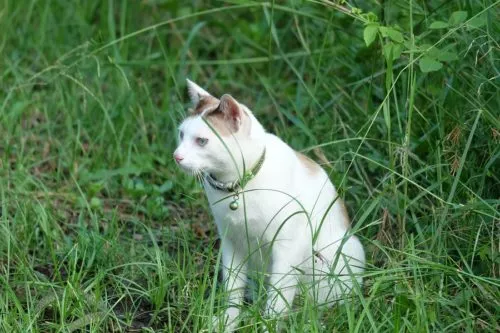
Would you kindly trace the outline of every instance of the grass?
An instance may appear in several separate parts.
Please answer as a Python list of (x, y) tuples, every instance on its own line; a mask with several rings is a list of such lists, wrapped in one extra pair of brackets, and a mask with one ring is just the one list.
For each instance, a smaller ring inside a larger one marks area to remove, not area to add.
[[(0, 254), (0, 332), (141, 331), (198, 332), (208, 328), (212, 314), (218, 312), (223, 295), (217, 283), (219, 252), (215, 231), (201, 187), (177, 169), (172, 160), (177, 125), (184, 116), (188, 101), (184, 80), (188, 76), (219, 96), (227, 91), (251, 107), (266, 128), (323, 164), (348, 204), (354, 227), (367, 249), (368, 266), (362, 293), (355, 293), (354, 302), (330, 309), (318, 309), (302, 298), (284, 324), (287, 332), (359, 332), (496, 331), (500, 329), (499, 231), (500, 157), (499, 38), (498, 1), (348, 1), (235, 2), (99, 1), (2, 1), (0, 5)], [(374, 12), (383, 26), (398, 26), (406, 42), (401, 58), (385, 60), (382, 52), (389, 39), (379, 35), (368, 48), (362, 38), (366, 17), (350, 6)], [(423, 73), (419, 62), (429, 53), (414, 51), (425, 44), (452, 51), (455, 61), (443, 61), (441, 70)], [(260, 303), (247, 305), (241, 332), (252, 332), (261, 319)], [(443, 30), (429, 29), (433, 21), (448, 21), (454, 11), (467, 11), (467, 18)], [(472, 28), (479, 17), (483, 20), (479, 27)]]

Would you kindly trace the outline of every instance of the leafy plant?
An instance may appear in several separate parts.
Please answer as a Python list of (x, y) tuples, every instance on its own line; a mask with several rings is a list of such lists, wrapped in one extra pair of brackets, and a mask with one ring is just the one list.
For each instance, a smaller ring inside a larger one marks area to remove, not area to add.
[[(421, 71), (425, 73), (437, 71), (443, 68), (443, 62), (446, 63), (458, 60), (458, 55), (452, 48), (452, 44), (440, 49), (436, 46), (425, 42), (429, 35), (427, 32), (423, 32), (420, 37), (416, 37), (414, 42), (411, 40), (408, 33), (405, 35), (396, 26), (384, 26), (379, 23), (378, 18), (375, 14), (363, 15), (357, 11), (361, 18), (365, 21), (365, 25), (363, 35), (366, 46), (370, 46), (379, 36), (383, 39), (383, 53), (387, 63), (391, 63), (399, 59), (403, 53), (407, 53), (412, 52), (416, 54), (420, 54), (419, 67)], [(441, 21), (434, 21), (429, 26), (428, 30), (438, 30), (443, 29), (454, 30), (460, 28), (466, 20), (468, 15), (466, 11), (454, 11), (447, 22)], [(482, 14), (469, 22), (469, 27), (479, 27), (485, 24), (485, 19)]]

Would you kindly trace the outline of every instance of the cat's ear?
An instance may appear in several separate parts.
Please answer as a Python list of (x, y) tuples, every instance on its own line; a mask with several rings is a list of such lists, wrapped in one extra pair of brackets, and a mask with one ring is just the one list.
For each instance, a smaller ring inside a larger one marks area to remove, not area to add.
[(197, 106), (201, 98), (209, 96), (211, 96), (210, 94), (195, 83), (188, 79), (186, 79), (188, 88), (189, 95), (192, 103), (195, 106)]
[(238, 102), (229, 94), (225, 94), (220, 98), (220, 102), (218, 110), (219, 110), (223, 113), (226, 120), (230, 126), (230, 127), (234, 132), (238, 131), (241, 125), (242, 121), (243, 112)]

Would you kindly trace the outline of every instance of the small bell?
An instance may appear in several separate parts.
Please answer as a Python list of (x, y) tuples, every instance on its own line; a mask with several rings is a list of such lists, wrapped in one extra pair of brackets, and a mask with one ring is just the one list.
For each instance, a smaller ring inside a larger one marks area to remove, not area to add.
[(239, 208), (239, 204), (237, 199), (233, 201), (232, 201), (229, 206), (230, 209), (234, 211), (238, 209)]
[(229, 208), (233, 211), (237, 210), (239, 207), (239, 196), (237, 192), (233, 197), (233, 201), (230, 203)]

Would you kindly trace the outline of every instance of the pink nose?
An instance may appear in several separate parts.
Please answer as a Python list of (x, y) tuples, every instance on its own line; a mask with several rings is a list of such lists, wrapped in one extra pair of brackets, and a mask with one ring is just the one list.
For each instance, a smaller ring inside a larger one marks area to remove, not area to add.
[(181, 156), (177, 154), (174, 154), (174, 158), (177, 163), (181, 162), (184, 158)]

